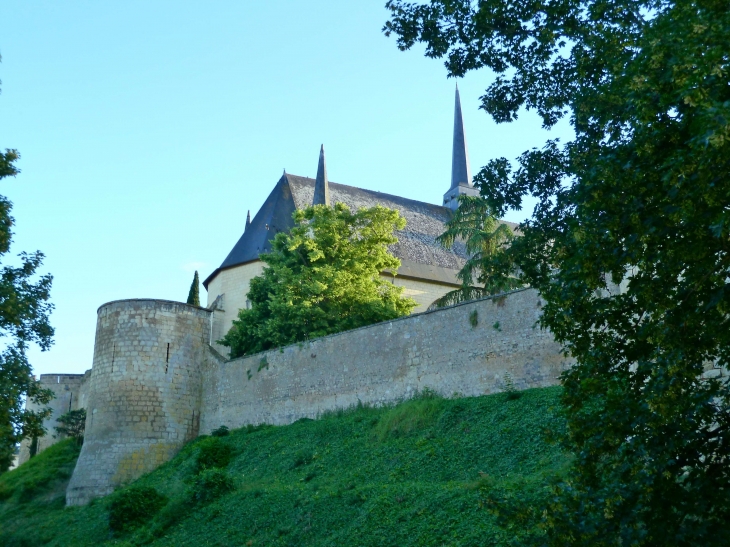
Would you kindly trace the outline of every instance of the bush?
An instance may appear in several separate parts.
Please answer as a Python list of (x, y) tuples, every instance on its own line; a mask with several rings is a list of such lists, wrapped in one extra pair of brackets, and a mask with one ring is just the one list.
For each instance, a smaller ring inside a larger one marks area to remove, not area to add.
[(229, 434), (229, 429), (226, 425), (222, 425), (216, 429), (212, 430), (211, 435), (214, 437), (221, 437), (228, 436)]
[(211, 468), (213, 469), (207, 469), (201, 472), (196, 479), (192, 487), (192, 496), (194, 500), (200, 503), (207, 503), (233, 490), (234, 486), (233, 481), (226, 471), (219, 469)]
[(154, 488), (146, 487), (132, 487), (114, 494), (109, 505), (109, 528), (114, 532), (124, 532), (132, 529), (151, 520), (167, 502), (167, 498), (157, 492)]
[(230, 461), (232, 456), (232, 447), (216, 437), (209, 437), (200, 442), (199, 449), (196, 460), (198, 472), (208, 469), (226, 467)]

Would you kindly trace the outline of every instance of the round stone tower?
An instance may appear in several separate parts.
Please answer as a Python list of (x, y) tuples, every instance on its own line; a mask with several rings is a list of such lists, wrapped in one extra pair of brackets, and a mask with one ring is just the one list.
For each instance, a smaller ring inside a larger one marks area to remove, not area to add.
[(110, 493), (118, 486), (129, 482), (167, 461), (188, 441), (198, 435), (201, 388), (201, 367), (210, 337), (210, 312), (203, 308), (170, 301), (137, 299), (110, 302), (100, 307), (98, 313), (93, 365), (88, 394), (85, 440), (67, 491), (67, 505), (82, 505), (96, 497)]

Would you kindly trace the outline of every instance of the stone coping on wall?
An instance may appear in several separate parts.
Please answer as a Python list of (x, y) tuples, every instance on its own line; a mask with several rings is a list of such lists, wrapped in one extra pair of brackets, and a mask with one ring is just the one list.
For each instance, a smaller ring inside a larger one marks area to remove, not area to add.
[(151, 303), (163, 305), (183, 306), (209, 314), (213, 311), (204, 307), (180, 302), (161, 299), (143, 298), (133, 298), (131, 299), (122, 299), (111, 301), (101, 305), (97, 310), (97, 314), (102, 308), (109, 306), (118, 304), (138, 302), (143, 303)]
[(55, 377), (59, 380), (55, 383), (60, 383), (61, 381), (66, 379), (70, 380), (81, 379), (85, 377), (86, 373), (47, 373), (39, 375), (39, 380), (49, 379)]
[(429, 309), (422, 312), (408, 315), (397, 318), (376, 323), (324, 336), (270, 349), (255, 353), (246, 355), (232, 359), (227, 359), (212, 347), (215, 356), (224, 362), (228, 363), (257, 356), (266, 354), (273, 351), (279, 351), (283, 352), (286, 348), (295, 347), (300, 347), (302, 344), (315, 342), (349, 334), (357, 331), (376, 328), (388, 323), (400, 322), (450, 309), (469, 305), (477, 302), (493, 300), (505, 298), (511, 295), (526, 291), (531, 290), (531, 286), (522, 288), (478, 299), (471, 300), (433, 309)]

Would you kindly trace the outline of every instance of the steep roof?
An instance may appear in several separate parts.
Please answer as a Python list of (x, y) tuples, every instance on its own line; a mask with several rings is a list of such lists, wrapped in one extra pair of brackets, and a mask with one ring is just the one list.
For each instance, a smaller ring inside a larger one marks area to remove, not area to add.
[[(457, 242), (451, 250), (444, 250), (435, 239), (445, 231), (444, 224), (453, 214), (449, 208), (392, 195), (329, 182), (330, 203), (343, 202), (352, 209), (378, 205), (399, 210), (407, 222), (405, 229), (396, 233), (399, 242), (391, 247), (391, 252), (402, 261), (399, 275), (457, 284), (455, 274), (463, 266), (466, 256), (463, 244)], [(314, 179), (284, 173), (237, 243), (221, 265), (204, 282), (205, 287), (222, 270), (256, 260), (260, 254), (270, 250), (270, 241), (277, 232), (289, 230), (293, 225), (292, 215), (296, 209), (301, 209), (313, 204), (315, 185)]]

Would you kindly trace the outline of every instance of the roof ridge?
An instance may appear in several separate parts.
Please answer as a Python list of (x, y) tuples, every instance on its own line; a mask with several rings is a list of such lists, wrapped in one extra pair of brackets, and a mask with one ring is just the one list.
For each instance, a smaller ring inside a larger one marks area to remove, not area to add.
[[(363, 192), (367, 192), (375, 195), (391, 197), (397, 200), (405, 201), (422, 204), (450, 211), (452, 210), (445, 206), (410, 198), (364, 188), (354, 186), (341, 183), (337, 183), (330, 180), (327, 184), (336, 186), (355, 189)], [(291, 177), (295, 178), (304, 179), (307, 181), (312, 181), (313, 185), (317, 181), (310, 177), (303, 176), (286, 173), (287, 178)]]

